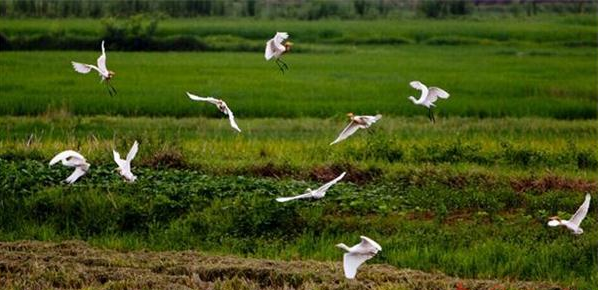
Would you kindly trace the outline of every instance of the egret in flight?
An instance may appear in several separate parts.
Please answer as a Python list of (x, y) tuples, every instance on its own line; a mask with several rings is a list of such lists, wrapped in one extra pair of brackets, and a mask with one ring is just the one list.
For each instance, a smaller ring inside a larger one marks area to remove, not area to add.
[(285, 32), (277, 32), (273, 38), (267, 41), (265, 49), (265, 59), (268, 61), (274, 58), (282, 73), (289, 69), (287, 64), (281, 60), (281, 56), (285, 53), (291, 50), (293, 43), (285, 40), (289, 37), (289, 34)]
[(137, 141), (135, 141), (127, 155), (125, 159), (121, 159), (120, 155), (117, 151), (113, 150), (113, 157), (115, 162), (118, 166), (117, 170), (120, 175), (128, 182), (133, 182), (138, 178), (132, 174), (131, 169), (131, 162), (135, 157), (138, 151), (138, 145), (139, 145)]
[(50, 167), (60, 161), (64, 166), (71, 167), (75, 168), (74, 172), (65, 180), (68, 184), (72, 184), (89, 170), (90, 164), (86, 162), (86, 159), (79, 153), (75, 151), (71, 150), (67, 150), (60, 153), (53, 157), (49, 163)]
[(369, 238), (365, 236), (361, 236), (361, 242), (357, 244), (350, 248), (343, 243), (337, 244), (336, 246), (346, 251), (344, 255), (343, 260), (344, 271), (346, 278), (350, 279), (354, 279), (356, 275), (358, 268), (366, 261), (370, 259), (376, 255), (382, 248), (378, 243)]
[(356, 132), (360, 128), (364, 129), (368, 128), (382, 118), (382, 115), (378, 114), (375, 116), (356, 116), (352, 113), (348, 113), (347, 115), (350, 119), (350, 122), (340, 134), (335, 141), (329, 144), (332, 145), (344, 140)]
[(582, 205), (578, 209), (574, 215), (568, 220), (563, 220), (556, 216), (550, 218), (548, 225), (552, 227), (560, 226), (564, 226), (573, 232), (573, 234), (578, 235), (582, 234), (583, 230), (580, 226), (581, 222), (586, 216), (588, 212), (589, 207), (591, 198), (591, 194), (586, 194), (585, 199)]
[(346, 174), (346, 172), (343, 172), (342, 174), (315, 190), (311, 190), (310, 188), (307, 189), (304, 194), (299, 195), (292, 197), (284, 197), (275, 199), (279, 202), (284, 202), (296, 199), (304, 199), (308, 198), (319, 199), (324, 197), (328, 189), (342, 179)]
[(414, 88), (421, 91), (421, 95), (419, 99), (415, 99), (415, 97), (411, 96), (408, 97), (414, 104), (423, 106), (428, 108), (429, 115), (429, 119), (434, 123), (435, 121), (434, 114), (432, 111), (431, 107), (435, 107), (434, 101), (435, 103), (438, 98), (447, 99), (450, 95), (445, 91), (439, 88), (435, 87), (428, 87), (418, 81), (413, 81), (409, 84)]
[(211, 103), (217, 106), (218, 109), (223, 113), (228, 116), (231, 127), (239, 132), (241, 132), (241, 131), (236, 122), (234, 118), (233, 112), (229, 109), (226, 103), (222, 100), (210, 97), (200, 97), (187, 92), (188, 97), (193, 100), (196, 101), (202, 101)]
[(97, 66), (89, 64), (85, 64), (72, 61), (73, 68), (78, 72), (84, 74), (89, 73), (92, 69), (96, 70), (99, 74), (101, 78), (101, 83), (102, 81), (106, 85), (110, 96), (116, 95), (117, 93), (116, 89), (111, 85), (110, 81), (115, 74), (114, 72), (107, 69), (106, 64), (106, 56), (104, 44), (103, 40), (101, 44), (102, 52), (101, 56), (97, 60)]

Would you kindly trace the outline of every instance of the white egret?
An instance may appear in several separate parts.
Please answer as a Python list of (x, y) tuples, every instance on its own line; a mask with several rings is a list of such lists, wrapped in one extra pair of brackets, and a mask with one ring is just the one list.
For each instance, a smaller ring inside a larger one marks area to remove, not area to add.
[(117, 94), (116, 89), (111, 85), (110, 81), (115, 74), (113, 71), (107, 69), (106, 64), (106, 56), (104, 44), (104, 41), (102, 41), (101, 46), (102, 50), (102, 54), (97, 60), (97, 66), (89, 64), (85, 64), (72, 61), (73, 68), (78, 72), (84, 74), (89, 73), (92, 69), (96, 70), (99, 74), (101, 78), (101, 82), (105, 83), (107, 85), (107, 89), (110, 95), (112, 96)]
[(306, 189), (304, 194), (292, 197), (283, 197), (275, 199), (279, 202), (284, 202), (296, 199), (303, 199), (308, 198), (319, 199), (324, 197), (328, 189), (342, 179), (346, 174), (346, 172), (343, 172), (342, 174), (315, 190), (311, 190), (310, 188)]
[(350, 119), (350, 122), (340, 134), (335, 141), (331, 142), (330, 145), (332, 145), (344, 140), (356, 132), (360, 128), (364, 129), (368, 128), (382, 118), (382, 115), (378, 114), (375, 116), (356, 116), (352, 113), (348, 113), (347, 115)]
[(280, 59), (283, 54), (291, 50), (293, 43), (288, 41), (284, 42), (289, 36), (289, 34), (285, 32), (277, 32), (273, 38), (267, 41), (265, 49), (265, 59), (268, 61), (274, 58), (282, 73), (284, 73), (285, 69), (289, 69), (287, 64)]
[(421, 95), (419, 99), (415, 99), (412, 95), (408, 97), (414, 104), (423, 106), (428, 108), (429, 114), (429, 119), (434, 123), (435, 121), (434, 114), (432, 111), (431, 107), (435, 107), (434, 103), (438, 98), (447, 99), (450, 95), (445, 91), (439, 88), (435, 87), (427, 87), (419, 81), (413, 81), (409, 84), (414, 88), (421, 91)]
[(129, 182), (133, 182), (138, 178), (132, 174), (131, 169), (131, 162), (135, 157), (138, 151), (138, 144), (136, 140), (127, 155), (125, 160), (121, 159), (120, 155), (117, 151), (113, 150), (113, 157), (118, 166), (117, 170), (124, 179)]
[(365, 236), (360, 236), (361, 242), (357, 244), (350, 248), (343, 243), (337, 244), (336, 246), (348, 252), (344, 254), (343, 263), (345, 276), (349, 279), (354, 279), (356, 275), (358, 268), (366, 261), (370, 259), (376, 255), (380, 251), (382, 251), (382, 247), (376, 242), (369, 238)]
[(548, 225), (552, 227), (560, 226), (564, 226), (573, 232), (573, 234), (578, 235), (582, 234), (583, 230), (580, 226), (581, 222), (586, 216), (588, 212), (589, 207), (591, 198), (591, 194), (586, 194), (585, 199), (583, 203), (578, 209), (574, 215), (568, 220), (562, 220), (557, 216), (551, 217)]
[(90, 164), (86, 162), (86, 159), (79, 153), (75, 151), (71, 150), (67, 150), (60, 153), (53, 157), (49, 163), (50, 167), (60, 161), (64, 166), (71, 167), (75, 168), (74, 172), (69, 176), (67, 177), (65, 181), (70, 184), (74, 183), (78, 179), (85, 174), (89, 170)]
[(200, 97), (187, 92), (187, 94), (189, 98), (195, 101), (202, 101), (211, 103), (217, 106), (218, 109), (223, 113), (228, 116), (231, 127), (239, 132), (241, 132), (241, 131), (236, 122), (234, 118), (233, 112), (229, 109), (227, 105), (223, 100), (217, 99), (210, 97)]

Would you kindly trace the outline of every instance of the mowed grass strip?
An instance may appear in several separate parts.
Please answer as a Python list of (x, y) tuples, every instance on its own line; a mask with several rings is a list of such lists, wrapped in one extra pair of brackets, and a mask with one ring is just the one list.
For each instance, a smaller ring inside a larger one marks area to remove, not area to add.
[(188, 91), (201, 95), (223, 98), (237, 117), (279, 117), (292, 118), (305, 116), (326, 118), (352, 112), (359, 114), (376, 114), (403, 116), (426, 115), (426, 109), (414, 105), (406, 98), (412, 95), (418, 97), (420, 93), (409, 86), (410, 81), (419, 80), (428, 85), (441, 87), (451, 94), (450, 100), (440, 100), (435, 111), (438, 116), (474, 116), (479, 117), (536, 116), (571, 119), (596, 118), (597, 89), (594, 85), (598, 68), (592, 61), (597, 55), (594, 49), (519, 49), (504, 47), (435, 47), (411, 45), (398, 48), (387, 46), (355, 47), (351, 52), (332, 54), (325, 53), (289, 54), (285, 58), (291, 69), (283, 75), (274, 63), (266, 62), (261, 53), (138, 53), (108, 52), (108, 67), (116, 72), (113, 84), (118, 90), (118, 96), (110, 97), (96, 74), (82, 75), (73, 71), (70, 60), (94, 63), (99, 52), (0, 52), (0, 68), (8, 73), (0, 81), (0, 114), (23, 115), (37, 115), (54, 110), (64, 110), (76, 115), (172, 116), (220, 116), (211, 105), (191, 102), (184, 93)]
[[(142, 251), (120, 252), (92, 247), (85, 243), (71, 241), (60, 243), (49, 243), (21, 241), (10, 243), (0, 243), (1, 264), (6, 270), (0, 281), (0, 286), (8, 288), (31, 287), (50, 287), (54, 289), (71, 289), (75, 287), (84, 287), (88, 289), (109, 289), (113, 287), (132, 289), (158, 288), (165, 289), (183, 288), (232, 290), (245, 289), (249, 290), (256, 289), (278, 290), (287, 289), (357, 289), (399, 290), (416, 289), (420, 290), (439, 289), (448, 289), (461, 285), (473, 290), (499, 289), (558, 289), (559, 285), (552, 283), (539, 283), (516, 281), (459, 279), (438, 273), (432, 274), (406, 269), (398, 269), (385, 265), (366, 265), (361, 268), (358, 280), (347, 280), (343, 278), (341, 262), (327, 262), (305, 261), (286, 262), (260, 259), (250, 259), (227, 256), (212, 256), (192, 251), (180, 252), (154, 252)], [(86, 256), (81, 256), (76, 253), (86, 252)], [(35, 266), (25, 261), (36, 261)]]

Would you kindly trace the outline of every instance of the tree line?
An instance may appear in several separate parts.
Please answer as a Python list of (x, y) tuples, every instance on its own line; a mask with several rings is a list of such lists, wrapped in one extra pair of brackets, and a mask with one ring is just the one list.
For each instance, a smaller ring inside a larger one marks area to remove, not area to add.
[(13, 17), (49, 17), (58, 18), (71, 17), (100, 18), (110, 16), (120, 16), (125, 17), (142, 13), (157, 13), (172, 17), (188, 17), (211, 16), (272, 18), (276, 17), (309, 20), (325, 18), (358, 19), (393, 17), (412, 15), (435, 18), (476, 13), (494, 12), (518, 14), (534, 14), (542, 12), (573, 13), (597, 13), (597, 0), (102, 0), (0, 0), (0, 16)]

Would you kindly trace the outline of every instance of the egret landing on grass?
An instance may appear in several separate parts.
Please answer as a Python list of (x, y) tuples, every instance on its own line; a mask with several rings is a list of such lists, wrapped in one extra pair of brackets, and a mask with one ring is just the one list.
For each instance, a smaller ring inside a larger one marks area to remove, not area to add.
[(568, 220), (562, 220), (557, 216), (551, 217), (548, 225), (552, 227), (560, 226), (564, 226), (573, 232), (573, 234), (578, 235), (582, 234), (584, 232), (580, 225), (582, 221), (586, 216), (588, 212), (589, 207), (591, 198), (591, 194), (586, 194), (585, 199), (583, 203), (572, 217)]
[(67, 150), (60, 153), (53, 157), (49, 163), (50, 167), (60, 161), (65, 166), (70, 167), (74, 167), (75, 171), (65, 180), (68, 184), (72, 184), (82, 176), (89, 170), (90, 164), (86, 162), (86, 159), (79, 153), (75, 151), (71, 150)]
[(283, 42), (289, 37), (288, 33), (284, 32), (277, 32), (275, 36), (271, 39), (267, 41), (265, 49), (265, 58), (267, 61), (274, 58), (276, 63), (283, 74), (286, 70), (290, 70), (287, 64), (281, 60), (281, 56), (285, 53), (291, 50), (293, 43), (288, 41), (284, 43)]
[(357, 244), (350, 248), (346, 245), (342, 243), (335, 245), (338, 247), (346, 251), (344, 255), (343, 260), (344, 271), (346, 278), (350, 279), (354, 279), (356, 275), (358, 268), (366, 261), (370, 259), (376, 255), (380, 251), (382, 251), (382, 247), (376, 242), (369, 238), (365, 236), (361, 236), (361, 242)]
[(218, 109), (223, 113), (228, 116), (230, 124), (231, 127), (239, 132), (241, 132), (241, 131), (236, 122), (233, 113), (228, 107), (226, 103), (222, 100), (210, 97), (200, 97), (187, 92), (188, 97), (193, 100), (196, 101), (202, 101), (211, 103), (217, 106)]
[(311, 190), (309, 187), (305, 192), (305, 193), (297, 196), (291, 197), (284, 197), (275, 199), (279, 202), (284, 202), (296, 199), (304, 199), (308, 198), (319, 199), (324, 197), (328, 189), (342, 179), (346, 174), (346, 172), (344, 172), (336, 178), (315, 190)]
[(119, 166), (116, 169), (121, 176), (128, 182), (133, 182), (138, 178), (132, 174), (131, 169), (131, 162), (135, 157), (138, 151), (138, 145), (139, 145), (137, 141), (135, 141), (129, 152), (126, 157), (126, 159), (121, 159), (120, 155), (117, 151), (113, 150), (113, 157), (115, 162)]
[(335, 141), (331, 142), (330, 145), (335, 144), (344, 140), (356, 132), (360, 128), (364, 129), (368, 128), (382, 118), (382, 115), (378, 114), (375, 116), (356, 116), (352, 113), (348, 113), (347, 115), (350, 119), (350, 123), (346, 127), (340, 134)]
[(439, 88), (435, 87), (427, 87), (419, 81), (413, 81), (409, 84), (414, 88), (421, 91), (421, 95), (419, 99), (415, 99), (412, 95), (407, 98), (412, 101), (414, 104), (423, 106), (428, 108), (429, 115), (429, 119), (434, 123), (435, 121), (434, 114), (431, 107), (435, 107), (434, 102), (436, 102), (438, 98), (447, 99), (450, 95), (445, 91)]
[(106, 56), (104, 44), (103, 40), (101, 44), (102, 52), (101, 56), (97, 60), (97, 66), (89, 64), (85, 64), (72, 61), (73, 68), (78, 72), (84, 74), (89, 73), (92, 69), (96, 70), (99, 74), (101, 78), (101, 83), (102, 81), (106, 85), (110, 96), (116, 95), (117, 93), (116, 89), (111, 85), (110, 81), (115, 74), (114, 72), (107, 69), (106, 64)]

